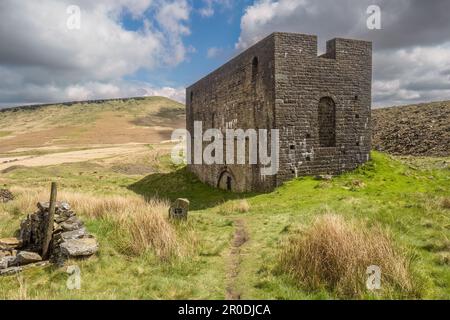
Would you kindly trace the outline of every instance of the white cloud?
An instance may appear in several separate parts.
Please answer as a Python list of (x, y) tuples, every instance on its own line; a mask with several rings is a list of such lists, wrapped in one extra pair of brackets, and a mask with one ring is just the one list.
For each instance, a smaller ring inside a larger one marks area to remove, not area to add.
[(207, 53), (207, 58), (211, 58), (209, 59), (215, 58), (221, 54), (222, 53), (222, 49), (217, 47), (210, 47), (212, 48), (208, 48)]
[[(123, 78), (143, 69), (150, 70), (158, 67), (173, 66), (185, 60), (189, 48), (185, 48), (182, 37), (190, 33), (188, 22), (190, 10), (186, 0), (120, 0), (116, 1), (60, 0), (26, 1), (1, 0), (0, 8), (0, 102), (39, 102), (91, 98), (97, 95), (103, 97), (112, 97), (132, 91), (132, 85), (127, 86)], [(68, 30), (66, 23), (68, 16), (66, 10), (69, 5), (78, 5), (81, 10), (81, 30)], [(121, 23), (121, 16), (128, 12), (135, 18), (143, 19), (144, 23), (140, 30), (127, 30)], [(154, 15), (145, 14), (150, 11)]]
[(69, 86), (59, 86), (48, 84), (41, 85), (27, 84), (19, 90), (21, 92), (12, 91), (8, 89), (0, 88), (0, 95), (6, 97), (10, 97), (9, 101), (17, 101), (13, 98), (18, 98), (18, 94), (25, 97), (21, 102), (0, 102), (0, 107), (3, 107), (28, 104), (36, 104), (53, 102), (74, 101), (130, 97), (147, 96), (164, 96), (183, 103), (185, 102), (185, 88), (181, 87), (156, 87), (151, 84), (144, 82), (118, 80), (104, 83), (93, 81), (68, 85)]
[(214, 10), (212, 7), (205, 7), (200, 9), (199, 8), (199, 12), (202, 17), (209, 17), (213, 16), (215, 11)]
[(185, 94), (185, 88), (181, 87), (175, 88), (169, 87), (153, 88), (149, 87), (151, 88), (144, 89), (147, 91), (146, 96), (162, 96), (167, 97), (184, 104), (186, 100), (185, 99), (186, 95)]
[(374, 75), (375, 79), (373, 87), (375, 105), (383, 106), (395, 104), (413, 103), (423, 101), (450, 99), (450, 77), (443, 71), (450, 70), (450, 42), (439, 46), (429, 47), (418, 47), (411, 49), (400, 49), (377, 52), (374, 57)]

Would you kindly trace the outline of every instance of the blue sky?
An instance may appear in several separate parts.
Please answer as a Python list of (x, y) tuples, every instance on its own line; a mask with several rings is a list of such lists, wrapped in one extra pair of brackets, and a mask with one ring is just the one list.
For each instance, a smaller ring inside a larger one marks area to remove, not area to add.
[[(187, 55), (185, 61), (174, 67), (163, 67), (152, 70), (148, 70), (142, 69), (132, 75), (126, 76), (126, 79), (142, 81), (151, 83), (157, 86), (169, 86), (173, 87), (188, 86), (215, 69), (236, 54), (237, 50), (235, 46), (240, 34), (240, 20), (246, 8), (252, 1), (248, 0), (233, 1), (232, 6), (225, 5), (215, 9), (213, 16), (205, 17), (200, 14), (200, 10), (204, 7), (204, 3), (198, 1), (192, 3), (191, 11), (192, 9), (191, 19), (189, 25), (191, 34), (184, 37), (185, 46), (191, 50)], [(142, 19), (133, 19), (129, 13), (123, 15), (121, 22), (126, 30), (137, 30), (142, 27)], [(214, 56), (208, 55), (208, 51), (216, 49)], [(153, 13), (150, 12), (146, 14), (151, 18)]]
[[(161, 95), (183, 102), (185, 97), (185, 88), (224, 63), (232, 57), (272, 32), (285, 31), (317, 35), (322, 49), (326, 40), (338, 37), (365, 39), (373, 42), (373, 106), (378, 107), (450, 99), (450, 18), (450, 0), (423, 1), (419, 0), (233, 0), (74, 0), (1, 0), (0, 8), (0, 107), (25, 104), (139, 96)], [(367, 29), (368, 8), (371, 4), (380, 7), (381, 30)]]

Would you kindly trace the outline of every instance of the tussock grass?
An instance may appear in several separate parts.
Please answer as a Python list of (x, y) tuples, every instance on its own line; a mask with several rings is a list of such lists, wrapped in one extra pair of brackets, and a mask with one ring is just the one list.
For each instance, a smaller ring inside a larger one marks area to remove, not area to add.
[(441, 203), (441, 207), (445, 209), (450, 209), (450, 198), (448, 197), (446, 197), (442, 199)]
[(380, 267), (382, 273), (381, 292), (388, 295), (393, 292), (400, 292), (406, 296), (415, 296), (416, 291), (412, 279), (410, 267), (410, 259), (397, 248), (388, 234), (379, 227), (373, 227), (369, 228), (361, 223), (353, 221), (345, 221), (341, 216), (334, 214), (326, 214), (317, 218), (310, 227), (291, 237), (283, 247), (280, 259), (281, 270), (290, 274), (300, 286), (315, 290), (326, 289), (336, 293), (339, 297), (361, 297), (367, 294), (366, 287), (367, 276), (366, 271), (368, 266), (375, 265)]
[[(160, 258), (167, 259), (173, 256), (182, 256), (184, 253), (182, 241), (179, 241), (176, 228), (166, 220), (170, 203), (164, 200), (152, 199), (146, 201), (143, 197), (130, 195), (126, 196), (99, 196), (82, 193), (63, 191), (58, 193), (58, 199), (68, 202), (76, 213), (87, 219), (104, 220), (112, 222), (114, 229), (115, 243), (123, 253), (134, 255), (140, 255), (151, 249)], [(13, 213), (17, 211), (28, 213), (36, 211), (36, 201), (48, 201), (49, 196), (48, 191), (41, 189), (31, 189), (13, 188), (13, 193), (18, 195), (17, 199), (11, 203)]]
[(223, 203), (217, 207), (217, 213), (223, 215), (227, 215), (235, 213), (244, 213), (249, 212), (251, 208), (250, 205), (246, 199), (240, 199), (238, 200), (231, 200)]

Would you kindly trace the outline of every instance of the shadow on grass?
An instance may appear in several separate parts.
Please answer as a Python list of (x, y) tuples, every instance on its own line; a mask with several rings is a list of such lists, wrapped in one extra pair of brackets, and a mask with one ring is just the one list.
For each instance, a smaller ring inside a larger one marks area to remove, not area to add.
[(173, 201), (178, 198), (187, 198), (190, 202), (190, 208), (193, 210), (199, 210), (213, 207), (227, 200), (248, 198), (257, 195), (254, 193), (234, 193), (221, 190), (214, 188), (203, 183), (185, 167), (169, 173), (157, 173), (149, 175), (128, 187), (132, 191), (143, 196), (147, 199), (158, 197)]

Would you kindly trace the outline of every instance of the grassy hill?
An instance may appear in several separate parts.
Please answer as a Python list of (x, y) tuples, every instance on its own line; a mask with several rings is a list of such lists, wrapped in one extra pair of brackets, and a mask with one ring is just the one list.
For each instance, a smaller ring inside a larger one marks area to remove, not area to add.
[[(101, 102), (84, 102), (71, 104), (49, 105), (37, 107), (26, 107), (4, 110), (0, 111), (0, 172), (4, 173), (24, 167), (30, 168), (69, 163), (92, 161), (96, 160), (116, 164), (117, 170), (124, 170), (130, 173), (147, 173), (152, 172), (150, 157), (157, 158), (160, 149), (166, 150), (170, 147), (159, 144), (170, 139), (172, 131), (176, 128), (181, 128), (185, 127), (184, 106), (179, 103), (163, 97), (151, 97), (136, 99), (112, 100)], [(158, 149), (149, 154), (149, 145), (158, 145)]]
[[(51, 106), (43, 109), (0, 112), (1, 131), (6, 132), (0, 141), (7, 143), (0, 158), (19, 158), (0, 173), (0, 185), (11, 190), (16, 197), (12, 202), (0, 203), (0, 238), (12, 235), (25, 215), (35, 210), (36, 201), (48, 199), (49, 181), (58, 181), (60, 200), (68, 200), (100, 242), (99, 254), (87, 260), (69, 261), (68, 265), (76, 264), (81, 268), (82, 290), (69, 290), (66, 286), (67, 277), (66, 268), (49, 267), (27, 270), (16, 276), (0, 277), (0, 298), (11, 299), (238, 299), (325, 299), (336, 298), (369, 299), (389, 298), (446, 299), (450, 298), (450, 157), (393, 156), (374, 151), (370, 162), (354, 171), (329, 180), (317, 180), (312, 177), (298, 178), (267, 194), (234, 194), (211, 188), (201, 183), (183, 167), (171, 164), (169, 155), (171, 144), (162, 143), (167, 137), (160, 134), (159, 127), (167, 129), (183, 122), (183, 109), (179, 104), (164, 98), (150, 98), (143, 101), (116, 101), (99, 105)], [(169, 202), (179, 197), (186, 197), (192, 202), (188, 221), (177, 223), (166, 220)], [(366, 290), (366, 267), (380, 265), (382, 274), (380, 291)], [(39, 132), (58, 129), (68, 140), (61, 140), (54, 130), (45, 140)], [(49, 164), (49, 159), (63, 159), (60, 163)], [(91, 157), (91, 153), (100, 153), (100, 157)], [(114, 119), (116, 125), (108, 125)]]
[(134, 99), (116, 100), (94, 103), (82, 102), (69, 105), (51, 105), (34, 108), (16, 108), (0, 111), (0, 154), (18, 149), (36, 149), (40, 147), (60, 147), (71, 148), (79, 146), (102, 144), (122, 144), (131, 142), (138, 143), (153, 143), (168, 140), (173, 128), (185, 127), (184, 112), (184, 105), (164, 97), (151, 97), (138, 100)]

